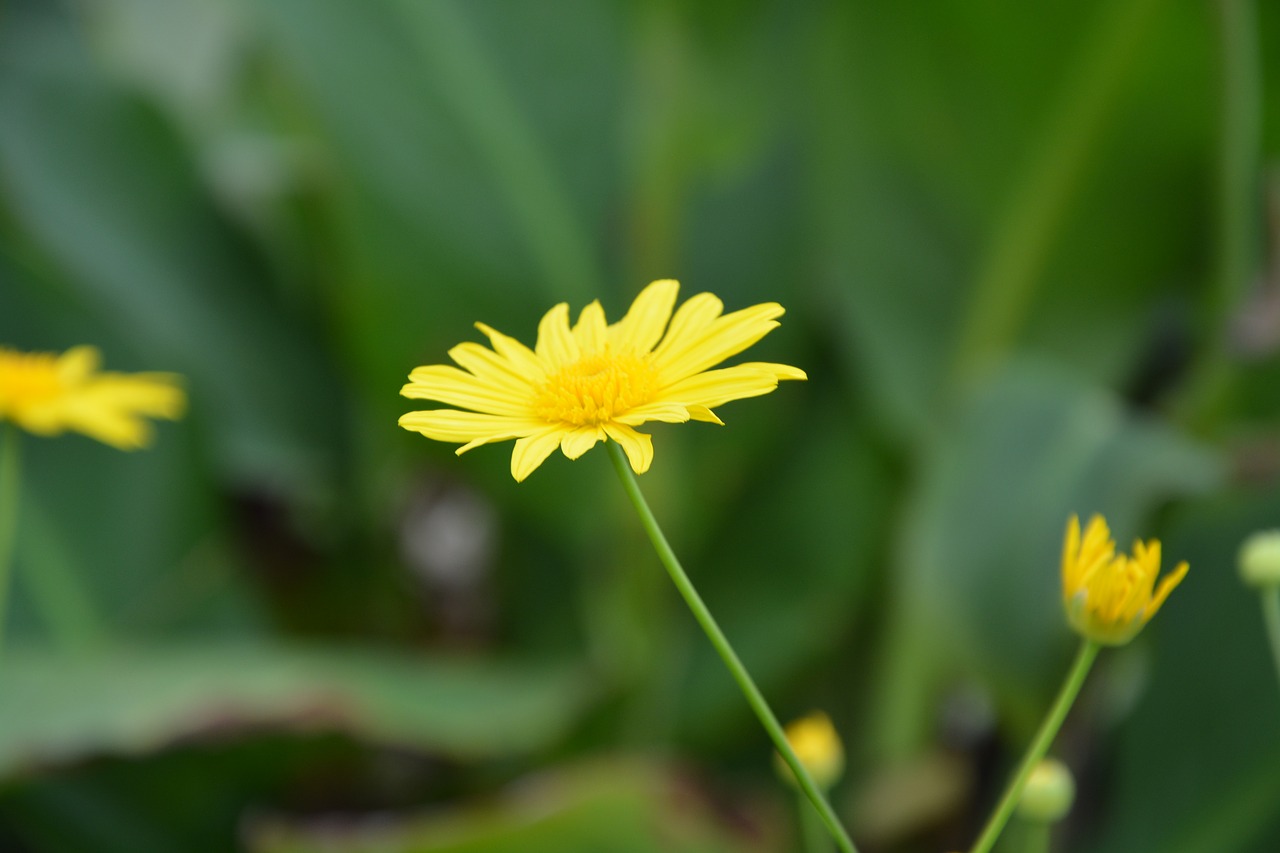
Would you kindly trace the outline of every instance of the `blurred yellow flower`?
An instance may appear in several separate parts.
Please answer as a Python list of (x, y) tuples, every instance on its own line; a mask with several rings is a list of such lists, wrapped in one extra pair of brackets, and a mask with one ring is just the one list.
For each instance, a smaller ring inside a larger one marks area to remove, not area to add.
[(186, 399), (178, 375), (163, 373), (120, 374), (99, 372), (101, 357), (97, 348), (80, 345), (61, 355), (50, 353), (26, 353), (0, 347), (0, 421), (9, 421), (30, 432), (41, 435), (54, 435), (73, 430), (123, 450), (139, 449), (149, 443), (153, 430), (146, 418), (178, 419), (184, 411)]
[(611, 438), (621, 446), (637, 474), (648, 470), (653, 454), (650, 436), (633, 428), (649, 421), (722, 423), (711, 409), (730, 401), (770, 393), (782, 379), (806, 379), (804, 371), (786, 365), (756, 362), (714, 370), (707, 369), (753, 345), (775, 327), (784, 310), (777, 303), (766, 303), (722, 315), (722, 301), (707, 292), (691, 297), (672, 314), (679, 286), (675, 280), (658, 280), (644, 288), (621, 321), (608, 325), (598, 300), (587, 305), (571, 329), (568, 304), (555, 305), (541, 320), (534, 350), (481, 323), (475, 325), (489, 339), (492, 349), (467, 341), (448, 351), (458, 366), (434, 365), (416, 368), (400, 393), (409, 398), (432, 400), (462, 408), (410, 412), (399, 419), (400, 426), (436, 440), (463, 443), (457, 454), (490, 442), (516, 439), (511, 461), (512, 477), (521, 482), (558, 447), (570, 459), (578, 458), (597, 443)]
[[(787, 724), (784, 731), (788, 742), (801, 764), (809, 773), (816, 785), (823, 789), (830, 788), (841, 776), (844, 766), (844, 754), (842, 742), (827, 714), (819, 710)], [(793, 780), (793, 773), (777, 755), (778, 770), (784, 779)]]
[(1068, 620), (1074, 629), (1087, 638), (1101, 644), (1120, 645), (1132, 639), (1160, 608), (1169, 594), (1181, 581), (1188, 571), (1188, 563), (1182, 562), (1154, 588), (1160, 570), (1161, 546), (1158, 540), (1135, 541), (1132, 556), (1117, 553), (1106, 522), (1101, 516), (1093, 516), (1082, 538), (1078, 517), (1073, 515), (1069, 522), (1064, 543), (1062, 562), (1063, 597)]

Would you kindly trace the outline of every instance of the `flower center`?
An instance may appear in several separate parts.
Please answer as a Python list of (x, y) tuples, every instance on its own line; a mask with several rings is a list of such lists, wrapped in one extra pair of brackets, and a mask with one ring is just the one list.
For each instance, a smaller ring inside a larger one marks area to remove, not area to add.
[(639, 405), (649, 402), (657, 391), (657, 375), (645, 359), (629, 355), (614, 355), (607, 349), (602, 353), (586, 357), (551, 374), (536, 390), (533, 406), (535, 415), (549, 422), (578, 426), (603, 424)]
[(0, 348), (0, 411), (43, 402), (57, 398), (64, 390), (56, 355), (44, 353), (20, 353)]

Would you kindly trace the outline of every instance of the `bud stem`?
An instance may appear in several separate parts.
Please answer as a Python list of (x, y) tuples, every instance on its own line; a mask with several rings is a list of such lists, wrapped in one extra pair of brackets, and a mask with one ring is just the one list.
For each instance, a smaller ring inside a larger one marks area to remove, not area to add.
[(1018, 769), (970, 853), (989, 853), (1017, 805), (1030, 773), (1039, 761), (1045, 756), (1076, 698), (1100, 649), (1098, 644), (1085, 638), (1054, 702), (1029, 747)]
[(1280, 677), (1280, 586), (1273, 584), (1260, 590), (1263, 613), (1271, 649), (1273, 660), (1277, 670), (1277, 676)]
[(792, 749), (779, 722), (682, 567), (642, 494), (637, 481), (619, 444), (611, 440), (606, 445), (622, 485), (637, 512), (658, 556), (684, 600), (742, 691), (747, 701), (785, 762), (793, 772), (801, 789), (816, 810), (824, 825), (843, 853), (857, 853), (857, 850), (826, 799)]

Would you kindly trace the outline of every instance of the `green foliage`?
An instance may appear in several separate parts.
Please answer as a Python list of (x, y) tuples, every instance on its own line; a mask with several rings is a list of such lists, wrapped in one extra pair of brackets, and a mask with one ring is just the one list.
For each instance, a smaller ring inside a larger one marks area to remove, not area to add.
[[(1152, 0), (722, 3), (460, 0), (12, 0), (0, 37), (0, 344), (47, 351), (93, 342), (114, 370), (173, 370), (186, 376), (191, 412), (144, 453), (124, 454), (77, 437), (21, 439), (24, 477), (15, 580), (0, 673), (0, 848), (33, 851), (556, 850), (792, 850), (791, 794), (772, 777), (767, 742), (660, 571), (598, 450), (573, 465), (557, 455), (520, 486), (508, 477), (508, 446), (479, 448), (463, 458), (394, 426), (413, 405), (395, 394), (412, 367), (437, 362), (481, 320), (528, 342), (549, 305), (600, 298), (613, 318), (648, 280), (679, 277), (686, 295), (710, 289), (731, 308), (776, 299), (789, 313), (749, 357), (801, 365), (811, 379), (721, 410), (726, 427), (658, 425), (644, 491), (693, 579), (781, 717), (825, 707), (847, 741), (850, 768), (833, 802), (850, 817), (917, 768), (947, 764), (946, 785), (901, 787), (873, 849), (903, 853), (964, 847), (1065, 669), (1071, 637), (1061, 614), (1057, 556), (1067, 515), (1105, 512), (1120, 540), (1161, 537), (1168, 565), (1187, 558), (1192, 574), (1132, 648), (1103, 654), (1060, 743), (1081, 787), (1057, 848), (1142, 853), (1264, 853), (1280, 845), (1276, 688), (1255, 596), (1236, 580), (1235, 547), (1248, 532), (1277, 525), (1277, 276), (1267, 224), (1280, 195), (1267, 171), (1280, 151), (1280, 12), (1267, 3), (1174, 4)], [(680, 753), (697, 773), (621, 753)]]

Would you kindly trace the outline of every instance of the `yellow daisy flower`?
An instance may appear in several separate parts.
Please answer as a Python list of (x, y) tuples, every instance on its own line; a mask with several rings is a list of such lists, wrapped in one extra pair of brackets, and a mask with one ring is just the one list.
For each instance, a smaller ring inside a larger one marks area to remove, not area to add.
[(151, 439), (153, 430), (146, 417), (178, 419), (185, 408), (185, 396), (176, 375), (164, 373), (121, 374), (99, 372), (101, 357), (97, 348), (80, 345), (61, 355), (50, 353), (26, 353), (0, 347), (0, 421), (10, 421), (31, 433), (48, 436), (74, 430), (120, 449), (130, 450), (144, 447)]
[(463, 443), (457, 454), (489, 442), (516, 439), (511, 462), (512, 477), (521, 482), (558, 447), (568, 458), (577, 459), (597, 443), (611, 438), (623, 448), (634, 471), (644, 474), (653, 459), (651, 438), (634, 428), (648, 421), (679, 422), (694, 420), (723, 424), (712, 410), (728, 401), (770, 393), (782, 379), (806, 379), (804, 371), (786, 365), (756, 362), (713, 370), (708, 369), (754, 344), (775, 327), (784, 311), (777, 303), (765, 303), (723, 315), (723, 303), (711, 293), (697, 294), (673, 312), (679, 284), (671, 279), (652, 282), (637, 297), (622, 320), (608, 325), (598, 300), (587, 305), (571, 329), (568, 304), (555, 305), (541, 320), (534, 350), (480, 322), (475, 326), (488, 337), (493, 349), (467, 341), (448, 352), (458, 366), (434, 365), (416, 368), (400, 393), (409, 398), (432, 400), (462, 408), (410, 412), (399, 419), (400, 426), (436, 440)]
[(1130, 641), (1158, 611), (1172, 590), (1183, 580), (1189, 565), (1183, 561), (1154, 588), (1160, 570), (1161, 546), (1159, 540), (1135, 541), (1132, 556), (1115, 553), (1115, 543), (1102, 516), (1093, 516), (1082, 538), (1078, 517), (1073, 515), (1068, 524), (1062, 556), (1062, 575), (1064, 604), (1069, 622), (1078, 633), (1100, 644), (1119, 645)]

